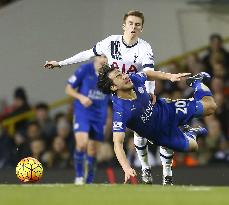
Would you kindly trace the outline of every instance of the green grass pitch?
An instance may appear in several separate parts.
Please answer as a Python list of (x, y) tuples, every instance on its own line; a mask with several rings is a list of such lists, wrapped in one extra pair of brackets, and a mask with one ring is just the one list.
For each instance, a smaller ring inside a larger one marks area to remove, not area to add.
[(106, 185), (100, 184), (77, 186), (70, 184), (24, 184), (20, 185), (0, 185), (0, 205), (43, 205), (41, 204), (49, 205), (104, 205), (102, 204), (111, 205), (147, 205), (151, 204), (158, 205), (199, 205), (229, 205), (229, 187), (216, 187), (194, 186), (175, 186), (165, 187), (157, 185)]

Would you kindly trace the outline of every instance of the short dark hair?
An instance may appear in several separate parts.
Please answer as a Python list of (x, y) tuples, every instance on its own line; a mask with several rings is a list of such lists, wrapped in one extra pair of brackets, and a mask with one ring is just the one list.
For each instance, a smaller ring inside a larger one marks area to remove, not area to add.
[(22, 100), (27, 103), (27, 95), (25, 89), (22, 87), (17, 87), (14, 92), (14, 98), (17, 98)]
[(113, 65), (110, 68), (109, 65), (105, 64), (106, 65), (103, 65), (99, 72), (98, 80), (97, 85), (98, 89), (102, 91), (105, 94), (110, 94), (112, 93), (111, 89), (110, 89), (113, 84), (113, 82), (109, 77), (109, 73), (113, 71), (115, 69)]
[(130, 10), (132, 11), (128, 11), (125, 15), (124, 13), (123, 21), (125, 24), (125, 22), (129, 15), (130, 16), (135, 16), (141, 18), (142, 22), (142, 27), (144, 24), (144, 14), (141, 12), (137, 10)]
[(48, 104), (44, 102), (41, 102), (35, 105), (35, 110), (41, 110), (39, 109), (47, 110), (48, 112), (49, 108)]
[(209, 38), (211, 42), (212, 41), (215, 39), (220, 40), (218, 41), (222, 42), (222, 36), (221, 35), (217, 33), (212, 33), (214, 34), (211, 34)]

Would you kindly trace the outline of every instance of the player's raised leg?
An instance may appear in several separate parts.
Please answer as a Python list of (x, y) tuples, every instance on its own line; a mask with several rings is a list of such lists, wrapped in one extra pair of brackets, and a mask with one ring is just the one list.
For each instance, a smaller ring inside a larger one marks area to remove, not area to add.
[[(212, 94), (210, 90), (203, 82), (205, 82), (209, 80), (210, 79), (210, 75), (209, 74), (205, 72), (201, 72), (194, 76), (190, 77), (186, 79), (187, 84), (194, 89), (194, 100), (196, 101), (196, 105), (194, 117), (198, 117), (205, 116), (213, 114), (216, 110), (217, 107), (214, 99)], [(206, 135), (208, 131), (204, 128), (198, 127), (200, 128), (193, 128), (183, 133), (188, 137), (189, 143), (189, 151), (195, 151), (198, 149), (198, 145), (196, 141), (196, 137), (199, 135)]]
[(141, 175), (143, 183), (150, 184), (152, 184), (153, 180), (151, 169), (151, 168), (148, 161), (148, 150), (147, 139), (140, 137), (135, 131), (134, 134), (134, 142), (136, 151), (142, 167), (142, 175)]
[(195, 115), (198, 116), (204, 116), (214, 114), (214, 111), (215, 113), (217, 107), (214, 99), (212, 94), (210, 90), (203, 82), (205, 82), (210, 79), (210, 75), (209, 74), (205, 72), (201, 72), (194, 76), (187, 78), (187, 84), (194, 89), (194, 99), (197, 101), (196, 108), (197, 111)]

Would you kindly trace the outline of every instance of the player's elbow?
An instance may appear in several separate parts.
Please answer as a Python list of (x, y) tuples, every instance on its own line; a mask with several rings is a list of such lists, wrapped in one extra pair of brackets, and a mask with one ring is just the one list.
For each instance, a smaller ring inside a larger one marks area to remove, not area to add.
[(189, 152), (193, 152), (198, 151), (198, 145), (196, 141), (197, 140), (191, 139), (193, 138), (188, 138), (189, 146), (188, 150)]
[(114, 145), (121, 145), (125, 142), (121, 139), (119, 137), (118, 139), (115, 137), (113, 137), (113, 141)]
[(204, 107), (204, 113), (207, 117), (207, 115), (211, 115), (215, 113), (217, 108), (216, 102), (215, 102), (214, 98), (209, 96), (205, 96), (204, 98), (203, 96), (202, 103)]
[(147, 76), (147, 80), (151, 81), (155, 80), (155, 72), (156, 71), (152, 70), (152, 68), (144, 68), (143, 71), (146, 76)]
[(123, 143), (120, 142), (116, 140), (114, 142), (114, 151), (117, 157), (120, 155), (120, 152), (123, 152)]

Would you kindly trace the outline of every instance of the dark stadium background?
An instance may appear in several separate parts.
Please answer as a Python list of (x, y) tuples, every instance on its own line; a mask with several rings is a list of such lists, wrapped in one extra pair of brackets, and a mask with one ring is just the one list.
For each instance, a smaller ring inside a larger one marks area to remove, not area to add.
[[(175, 184), (212, 185), (229, 185), (229, 179), (229, 105), (228, 101), (229, 89), (229, 56), (228, 52), (229, 26), (229, 1), (202, 0), (197, 1), (185, 0), (168, 0), (162, 1), (138, 0), (102, 0), (98, 1), (88, 0), (70, 0), (66, 1), (58, 0), (28, 0), (8, 1), (0, 1), (0, 77), (0, 183), (18, 183), (15, 173), (15, 166), (20, 159), (27, 156), (32, 156), (38, 158), (44, 166), (44, 177), (41, 183), (72, 183), (74, 178), (72, 159), (72, 152), (74, 148), (74, 143), (71, 130), (71, 117), (72, 109), (71, 104), (64, 94), (64, 89), (67, 78), (71, 75), (76, 66), (71, 66), (58, 70), (44, 70), (42, 67), (46, 60), (53, 59), (61, 60), (77, 52), (91, 48), (96, 42), (111, 34), (121, 34), (121, 23), (123, 13), (131, 9), (138, 9), (144, 12), (146, 20), (142, 37), (152, 45), (158, 70), (173, 72), (190, 72), (194, 74), (204, 70), (211, 73), (213, 77), (209, 85), (213, 91), (218, 107), (216, 115), (202, 120), (193, 120), (192, 126), (204, 125), (209, 129), (209, 136), (199, 139), (199, 149), (197, 153), (186, 154), (176, 153), (174, 163), (174, 178)], [(97, 183), (122, 182), (123, 174), (114, 156), (110, 129), (111, 123), (109, 118), (107, 122), (106, 141), (98, 155)], [(192, 94), (190, 89), (183, 83), (174, 84), (157, 82), (156, 87), (156, 94), (174, 99), (190, 97)], [(162, 171), (156, 146), (150, 145), (152, 169), (156, 184), (160, 184)], [(139, 169), (139, 164), (136, 159), (131, 132), (126, 140), (126, 150), (131, 163)], [(211, 52), (210, 43), (210, 37), (222, 38), (222, 47), (216, 52)], [(41, 110), (48, 114), (44, 122), (45, 126), (41, 128), (38, 122)], [(58, 136), (61, 140), (62, 151), (57, 152), (53, 145)], [(24, 102), (23, 106), (15, 108), (14, 104), (16, 98), (21, 98)], [(51, 152), (56, 157), (50, 161), (48, 157)], [(68, 157), (63, 158), (63, 153)]]

